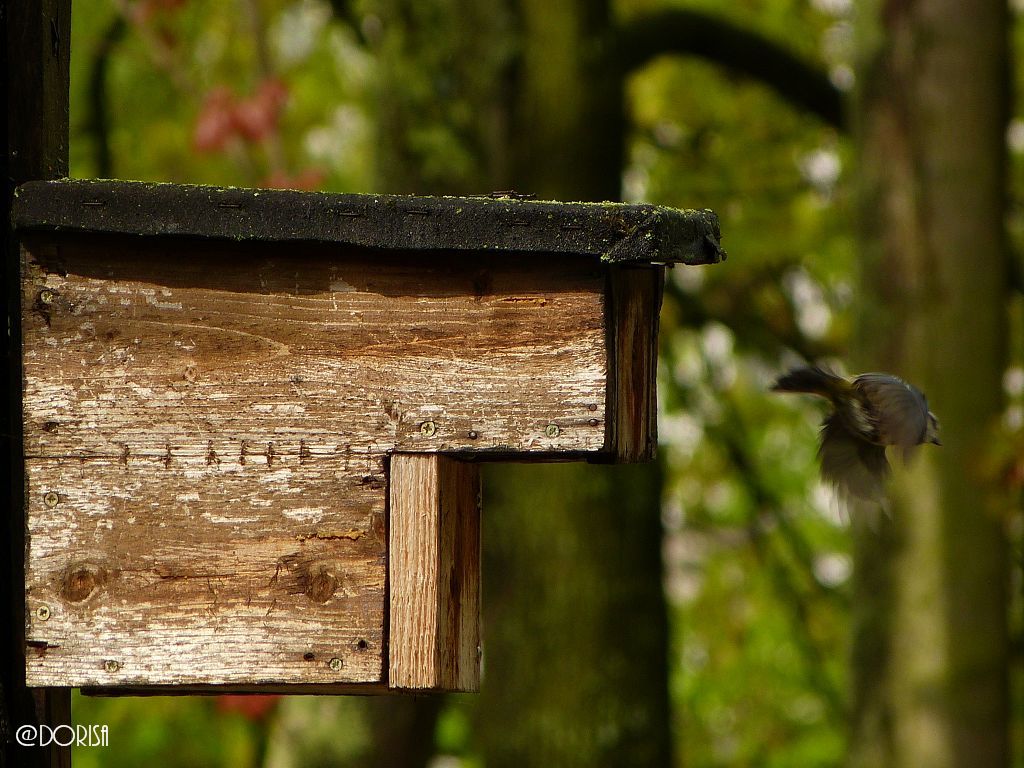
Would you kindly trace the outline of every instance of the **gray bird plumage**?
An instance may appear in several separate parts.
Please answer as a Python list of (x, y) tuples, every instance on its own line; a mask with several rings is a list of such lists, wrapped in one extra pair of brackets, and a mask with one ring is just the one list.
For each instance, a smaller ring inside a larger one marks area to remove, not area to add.
[(828, 398), (833, 409), (823, 422), (819, 452), (822, 476), (844, 494), (871, 501), (881, 501), (890, 468), (885, 452), (887, 446), (897, 446), (907, 459), (915, 446), (928, 442), (939, 445), (937, 417), (929, 411), (926, 397), (919, 389), (890, 374), (866, 372), (850, 381), (817, 367), (800, 367), (792, 370), (778, 379), (773, 387), (774, 391), (809, 393)]

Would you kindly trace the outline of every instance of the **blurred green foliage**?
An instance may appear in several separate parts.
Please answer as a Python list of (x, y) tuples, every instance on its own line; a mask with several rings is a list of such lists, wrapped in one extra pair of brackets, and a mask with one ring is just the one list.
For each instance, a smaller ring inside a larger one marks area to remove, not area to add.
[(103, 768), (114, 765), (158, 765), (174, 768), (203, 765), (260, 766), (266, 732), (261, 722), (251, 720), (240, 713), (218, 713), (214, 700), (163, 697), (150, 699), (90, 699), (77, 696), (72, 700), (75, 721), (108, 725), (110, 735), (107, 747), (79, 747), (74, 750), (73, 763), (77, 768)]
[[(667, 592), (676, 622), (673, 691), (683, 765), (837, 765), (844, 754), (850, 547), (836, 503), (814, 479), (816, 418), (806, 404), (763, 395), (772, 378), (800, 346), (817, 354), (842, 352), (847, 335), (854, 266), (849, 192), (842, 174), (849, 151), (844, 138), (812, 117), (797, 113), (762, 86), (739, 81), (706, 63), (663, 59), (633, 78), (630, 91), (634, 128), (624, 186), (630, 199), (717, 210), (731, 259), (723, 267), (692, 274), (675, 268), (663, 316), (660, 429), (669, 473), (664, 509)], [(822, 60), (821, 47), (849, 22), (797, 2), (716, 4), (735, 20), (775, 36), (810, 58)]]
[[(712, 208), (720, 214), (729, 261), (712, 269), (673, 268), (662, 319), (660, 426), (667, 479), (663, 510), (665, 582), (672, 624), (671, 686), (679, 763), (688, 766), (825, 766), (842, 762), (846, 732), (850, 545), (839, 505), (815, 478), (816, 405), (764, 393), (775, 373), (801, 356), (841, 356), (847, 343), (856, 283), (848, 139), (812, 117), (797, 112), (770, 92), (701, 61), (661, 58), (631, 78), (628, 87), (630, 131), (622, 194), (627, 201)], [(218, 184), (314, 187), (338, 191), (373, 192), (378, 166), (376, 122), (387, 99), (444, 100), (446, 84), (382, 72), (373, 52), (382, 44), (382, 2), (329, 3), (322, 0), (235, 0), (219, 3), (161, 0), (78, 0), (73, 4), (71, 169), (72, 175)], [(267, 714), (226, 711), (209, 699), (74, 698), (75, 720), (110, 726), (110, 748), (78, 748), (75, 766), (225, 766), (358, 765), (369, 738), (364, 711), (350, 700), (283, 699)], [(830, 71), (836, 84), (850, 85), (853, 62), (850, 0), (691, 0), (616, 0), (615, 13), (622, 19), (672, 5), (701, 8), (762, 32)], [(415, 137), (418, 154), (443, 169), (481, 162), (458, 129), (475, 104), (458, 100), (436, 111), (436, 124)], [(472, 697), (451, 697), (438, 723), (437, 748), (457, 765), (478, 765), (471, 724)], [(1008, 135), (1014, 158), (1010, 231), (1018, 247), (1024, 237), (1024, 120), (1015, 120)], [(106, 67), (109, 166), (105, 168), (97, 119), (95, 73)], [(287, 98), (278, 107), (260, 99), (270, 83), (282, 85)], [(1019, 420), (1023, 385), (1009, 392)], [(1014, 338), (1015, 360), (1024, 358), (1024, 333)], [(1024, 616), (1019, 600), (1012, 608), (1018, 636)], [(1024, 738), (1019, 715), (1015, 725), (1018, 753)], [(513, 40), (494, 56), (514, 56)], [(1014, 593), (1022, 592), (1018, 563)]]

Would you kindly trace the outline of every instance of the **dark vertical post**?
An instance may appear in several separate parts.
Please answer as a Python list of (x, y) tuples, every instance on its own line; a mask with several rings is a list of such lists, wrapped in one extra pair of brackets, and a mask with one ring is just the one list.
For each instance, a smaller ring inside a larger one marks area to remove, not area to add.
[(28, 689), (25, 684), (25, 630), (24, 579), (25, 557), (24, 476), (21, 436), (21, 365), (20, 346), (19, 253), (9, 222), (14, 187), (27, 180), (65, 177), (68, 171), (70, 30), (71, 0), (0, 0), (0, 26), (3, 36), (0, 57), (3, 102), (5, 106), (3, 167), (3, 287), (0, 299), (2, 314), (0, 333), (0, 398), (0, 489), (3, 513), (0, 588), (0, 734), (2, 741), (0, 768), (70, 766), (70, 747), (20, 747), (15, 739), (18, 727), (70, 723), (70, 689)]

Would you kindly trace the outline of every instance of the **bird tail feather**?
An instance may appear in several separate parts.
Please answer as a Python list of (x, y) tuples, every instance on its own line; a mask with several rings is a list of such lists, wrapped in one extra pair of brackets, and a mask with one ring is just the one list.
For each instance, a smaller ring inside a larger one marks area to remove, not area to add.
[(817, 366), (808, 366), (793, 369), (779, 378), (772, 387), (773, 391), (788, 392), (798, 392), (815, 394), (832, 399), (848, 393), (851, 387), (848, 381)]

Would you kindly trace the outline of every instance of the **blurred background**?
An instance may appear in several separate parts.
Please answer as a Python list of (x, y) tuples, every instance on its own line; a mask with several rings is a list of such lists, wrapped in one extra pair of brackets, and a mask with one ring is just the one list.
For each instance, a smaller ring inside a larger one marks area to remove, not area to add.
[[(70, 166), (73, 176), (361, 192), (477, 194), (509, 189), (557, 200), (617, 200), (714, 209), (721, 219), (727, 263), (669, 270), (661, 330), (659, 463), (642, 466), (488, 466), (484, 510), (484, 681), (480, 695), (409, 698), (253, 697), (73, 699), (76, 722), (110, 725), (110, 748), (77, 748), (75, 766), (678, 766), (1022, 766), (1024, 757), (1021, 495), (1024, 476), (1024, 116), (1018, 96), (1024, 68), (1011, 54), (1024, 33), (1022, 2), (787, 0), (74, 0)], [(766, 392), (774, 376), (802, 360), (823, 360), (845, 371), (889, 370), (921, 386), (943, 423), (943, 446), (896, 470), (890, 516), (848, 515), (816, 475), (817, 402)]]

